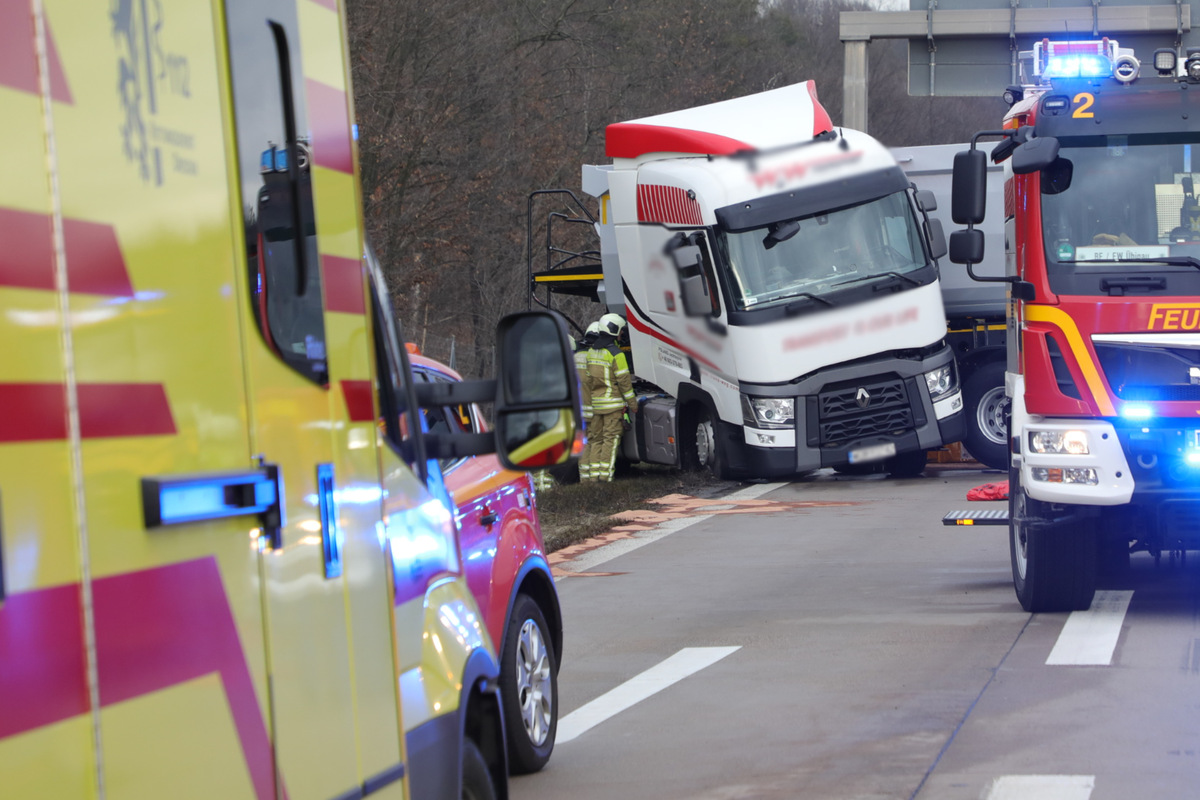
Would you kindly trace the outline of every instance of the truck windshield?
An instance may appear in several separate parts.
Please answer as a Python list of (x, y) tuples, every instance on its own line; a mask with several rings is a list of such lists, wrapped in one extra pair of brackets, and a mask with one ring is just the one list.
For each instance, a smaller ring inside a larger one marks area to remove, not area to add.
[(735, 233), (718, 229), (718, 244), (728, 268), (734, 306), (741, 310), (785, 303), (806, 298), (823, 307), (839, 304), (836, 294), (853, 286), (869, 286), (878, 279), (895, 278), (927, 266), (913, 209), (902, 191), (861, 204), (794, 220), (799, 226), (793, 235), (779, 242), (768, 236), (771, 226)]
[(1200, 172), (1193, 173), (1193, 157), (1200, 158), (1200, 141), (1164, 143), (1162, 137), (1100, 136), (1061, 139), (1060, 159), (1041, 173), (1043, 237), (1046, 261), (1052, 284), (1058, 281), (1064, 290), (1071, 277), (1092, 273), (1162, 271), (1165, 265), (1185, 269), (1188, 259), (1175, 257), (1200, 256), (1200, 205), (1196, 194), (1200, 186)]

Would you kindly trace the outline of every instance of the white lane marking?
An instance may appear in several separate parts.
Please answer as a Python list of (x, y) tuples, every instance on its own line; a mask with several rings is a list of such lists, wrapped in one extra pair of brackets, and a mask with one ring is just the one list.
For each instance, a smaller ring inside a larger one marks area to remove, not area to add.
[(1071, 613), (1045, 663), (1049, 665), (1109, 665), (1118, 640), (1133, 591), (1096, 591), (1091, 607), (1085, 611), (1076, 611)]
[(739, 650), (740, 646), (723, 647), (704, 647), (684, 648), (653, 667), (634, 677), (562, 718), (558, 721), (556, 744), (561, 744), (572, 740), (599, 724), (679, 681)]
[(999, 777), (993, 784), (991, 790), (986, 796), (985, 800), (1089, 800), (1094, 786), (1095, 776), (1087, 775), (1016, 775)]
[[(712, 514), (669, 520), (661, 524), (651, 531), (641, 532), (632, 537), (615, 541), (597, 549), (585, 553), (560, 565), (574, 572), (584, 572), (634, 550), (698, 523), (712, 518)], [(787, 484), (782, 482), (751, 485), (725, 496), (721, 499), (740, 500), (755, 499)], [(560, 577), (555, 582), (560, 582), (568, 578)]]

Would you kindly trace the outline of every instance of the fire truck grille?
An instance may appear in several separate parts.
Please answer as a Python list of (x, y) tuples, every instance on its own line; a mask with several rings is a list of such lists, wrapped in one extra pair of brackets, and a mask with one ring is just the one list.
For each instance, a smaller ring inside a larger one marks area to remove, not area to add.
[(907, 392), (901, 379), (890, 379), (863, 383), (845, 384), (831, 387), (818, 396), (819, 429), (819, 444), (824, 447), (842, 446), (863, 438), (882, 435), (894, 436), (915, 428)]
[(1158, 401), (1200, 401), (1200, 351), (1183, 347), (1150, 346), (1126, 344), (1094, 343), (1097, 355), (1109, 384), (1118, 398), (1127, 401), (1153, 402)]
[(1181, 545), (1186, 549), (1195, 549), (1200, 546), (1200, 501), (1178, 500), (1165, 502), (1160, 506), (1158, 531), (1163, 538), (1163, 549), (1174, 549)]

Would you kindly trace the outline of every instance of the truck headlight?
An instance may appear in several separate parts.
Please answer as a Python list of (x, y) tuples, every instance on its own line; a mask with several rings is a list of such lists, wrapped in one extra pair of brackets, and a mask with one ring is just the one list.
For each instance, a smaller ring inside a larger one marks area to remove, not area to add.
[(1030, 430), (1029, 435), (1029, 445), (1031, 452), (1041, 454), (1052, 454), (1085, 455), (1090, 453), (1087, 432), (1080, 430)]
[(953, 362), (925, 373), (925, 377), (930, 397), (934, 401), (957, 390), (958, 384), (956, 371)]
[(742, 394), (743, 415), (745, 424), (758, 428), (775, 429), (791, 428), (794, 424), (794, 398), (755, 397)]

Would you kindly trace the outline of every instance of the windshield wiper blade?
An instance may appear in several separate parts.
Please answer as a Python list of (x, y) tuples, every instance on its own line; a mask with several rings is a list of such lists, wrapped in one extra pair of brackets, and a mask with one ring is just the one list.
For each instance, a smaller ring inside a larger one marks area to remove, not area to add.
[(922, 284), (917, 280), (909, 276), (893, 271), (883, 271), (874, 273), (843, 281), (838, 283), (835, 288), (837, 288), (878, 278), (889, 277), (899, 279), (910, 284), (912, 286), (921, 286)]
[(830, 300), (820, 296), (805, 292), (798, 292), (789, 296), (799, 298), (785, 304), (784, 307), (785, 314), (791, 315), (801, 310), (804, 306), (803, 300), (811, 300), (816, 301), (830, 307), (834, 307), (836, 304)]

